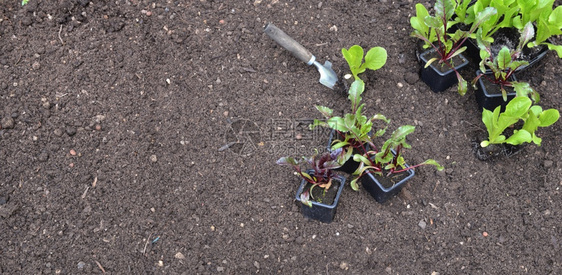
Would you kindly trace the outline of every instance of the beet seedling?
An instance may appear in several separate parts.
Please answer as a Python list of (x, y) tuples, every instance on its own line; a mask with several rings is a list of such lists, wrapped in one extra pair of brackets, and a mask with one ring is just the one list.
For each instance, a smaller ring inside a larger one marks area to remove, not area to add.
[(497, 13), (496, 9), (491, 7), (486, 8), (477, 14), (469, 30), (465, 31), (459, 29), (454, 33), (448, 33), (449, 28), (457, 22), (451, 21), (458, 3), (453, 0), (437, 0), (434, 7), (435, 16), (431, 16), (425, 7), (420, 3), (416, 4), (416, 16), (410, 18), (410, 23), (414, 30), (410, 35), (425, 41), (424, 48), (433, 47), (439, 56), (431, 59), (425, 64), (425, 68), (429, 66), (434, 62), (447, 66), (455, 71), (458, 82), (458, 90), (459, 94), (464, 95), (467, 90), (467, 82), (454, 67), (451, 59), (466, 50), (466, 46), (462, 46), (468, 37), (477, 30), (478, 26), (484, 22), (493, 15)]
[(357, 190), (359, 189), (357, 182), (361, 177), (367, 173), (373, 173), (381, 175), (389, 176), (392, 174), (397, 174), (424, 165), (433, 165), (440, 171), (444, 169), (438, 162), (432, 159), (429, 159), (419, 164), (407, 167), (405, 165), (405, 161), (402, 155), (403, 149), (407, 149), (412, 147), (406, 141), (406, 136), (414, 132), (416, 126), (404, 125), (396, 129), (388, 140), (386, 140), (380, 150), (377, 150), (373, 142), (369, 141), (369, 145), (374, 149), (362, 154), (355, 154), (353, 157), (354, 160), (361, 163), (358, 169), (353, 174), (354, 177), (351, 182), (352, 189)]
[[(309, 190), (304, 190), (300, 196), (302, 203), (312, 208), (312, 203), (310, 200), (313, 188), (317, 186), (324, 189), (324, 192), (330, 188), (332, 183), (333, 174), (332, 170), (340, 167), (341, 165), (336, 161), (337, 153), (325, 153), (319, 156), (317, 152), (310, 157), (304, 157), (299, 161), (291, 157), (281, 157), (276, 163), (280, 165), (289, 165), (305, 180), (312, 185)], [(302, 163), (308, 164), (314, 171), (313, 175), (303, 171), (300, 167)]]
[[(338, 161), (341, 165), (351, 158), (354, 151), (363, 152), (367, 151), (365, 146), (370, 139), (369, 135), (372, 129), (374, 121), (381, 120), (387, 123), (390, 121), (380, 113), (369, 118), (362, 113), (364, 106), (361, 102), (362, 98), (361, 95), (364, 91), (365, 84), (361, 79), (357, 79), (351, 85), (348, 94), (348, 98), (351, 103), (351, 112), (347, 113), (342, 116), (333, 116), (333, 109), (323, 106), (315, 106), (320, 113), (325, 117), (325, 121), (315, 119), (310, 126), (311, 130), (318, 126), (329, 128), (335, 130), (343, 140), (336, 138), (331, 146), (332, 150), (340, 149), (338, 156)], [(377, 130), (376, 135), (382, 135), (387, 128)]]
[(519, 96), (530, 96), (534, 102), (538, 102), (540, 98), (539, 94), (532, 88), (528, 82), (516, 81), (509, 81), (510, 77), (515, 73), (517, 69), (523, 66), (527, 66), (530, 62), (518, 60), (523, 48), (534, 36), (534, 31), (532, 23), (528, 23), (521, 33), (520, 41), (518, 45), (515, 49), (511, 50), (504, 46), (495, 57), (493, 55), (491, 45), (488, 41), (484, 40), (481, 36), (477, 36), (477, 42), (480, 49), (480, 55), (482, 60), (480, 63), (480, 71), (483, 73), (479, 75), (472, 81), (473, 87), (478, 80), (482, 76), (486, 77), (483, 72), (486, 72), (487, 68), (492, 71), (493, 75), (488, 80), (495, 84), (499, 85), (501, 90), (504, 101), (507, 101), (507, 93), (504, 87), (513, 87), (518, 97)]
[(355, 80), (359, 79), (358, 75), (366, 71), (366, 69), (377, 70), (384, 66), (386, 62), (387, 58), (387, 53), (385, 49), (381, 47), (374, 47), (369, 50), (364, 57), (364, 51), (362, 47), (358, 45), (354, 45), (348, 49), (342, 48), (342, 54), (349, 66), (352, 74)]

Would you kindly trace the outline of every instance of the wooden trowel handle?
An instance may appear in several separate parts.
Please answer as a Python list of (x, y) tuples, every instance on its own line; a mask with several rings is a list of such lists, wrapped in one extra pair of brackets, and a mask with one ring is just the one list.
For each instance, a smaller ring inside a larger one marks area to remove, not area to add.
[(309, 51), (280, 29), (273, 24), (269, 23), (265, 26), (264, 30), (267, 35), (275, 41), (281, 46), (290, 52), (296, 57), (305, 63), (309, 63), (313, 57), (313, 56)]

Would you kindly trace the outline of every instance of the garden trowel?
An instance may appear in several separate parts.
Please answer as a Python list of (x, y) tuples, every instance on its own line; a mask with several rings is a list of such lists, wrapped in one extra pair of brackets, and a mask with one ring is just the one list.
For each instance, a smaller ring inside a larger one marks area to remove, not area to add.
[(280, 29), (271, 23), (269, 23), (265, 26), (264, 30), (266, 34), (284, 48), (290, 52), (296, 57), (302, 61), (306, 62), (308, 65), (312, 65), (316, 66), (320, 74), (320, 78), (319, 82), (324, 85), (330, 88), (330, 89), (334, 89), (335, 85), (338, 80), (337, 76), (332, 67), (332, 63), (326, 60), (323, 65), (316, 61), (316, 57), (309, 52), (309, 51)]

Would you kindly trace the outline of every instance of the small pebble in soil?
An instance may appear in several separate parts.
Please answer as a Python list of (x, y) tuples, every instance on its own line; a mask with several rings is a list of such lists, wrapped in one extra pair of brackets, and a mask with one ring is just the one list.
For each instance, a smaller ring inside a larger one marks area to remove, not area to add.
[(41, 66), (39, 62), (35, 61), (34, 63), (33, 61), (32, 67), (34, 70), (38, 70), (40, 67)]
[(69, 126), (68, 125), (65, 130), (68, 136), (73, 136), (75, 135), (77, 130), (76, 129), (76, 128)]
[(13, 129), (15, 124), (14, 119), (11, 117), (3, 117), (0, 122), (2, 129)]
[(156, 161), (157, 163), (157, 156), (155, 155), (151, 155), (150, 157), (150, 161), (155, 163)]
[(185, 259), (184, 253), (183, 255), (181, 252), (177, 252), (174, 257), (177, 259)]
[(340, 269), (344, 270), (348, 270), (349, 268), (349, 264), (345, 262), (341, 262), (339, 266)]
[(427, 225), (425, 221), (424, 222), (423, 220), (419, 222), (418, 225), (421, 229), (425, 229)]
[(84, 262), (80, 261), (77, 265), (78, 269), (83, 269), (84, 268), (86, 264)]
[(419, 79), (419, 75), (415, 73), (411, 72), (404, 74), (404, 79), (408, 84), (412, 85), (416, 83)]
[(55, 135), (60, 137), (62, 134), (62, 130), (57, 128), (57, 129), (54, 130), (54, 133)]
[(70, 163), (69, 166), (71, 168), (75, 167), (74, 166), (74, 163)]
[(545, 168), (549, 168), (553, 166), (553, 161), (551, 160), (545, 160), (544, 162), (544, 166)]
[(38, 160), (41, 162), (45, 162), (47, 161), (49, 157), (49, 153), (46, 151), (42, 151), (38, 156)]
[(70, 155), (75, 156), (77, 154), (75, 150), (73, 149), (72, 149), (69, 151)]
[(488, 233), (484, 231), (482, 234), (484, 237), (488, 237)]
[(95, 130), (100, 131), (102, 130), (102, 128), (100, 124), (96, 124), (95, 126)]

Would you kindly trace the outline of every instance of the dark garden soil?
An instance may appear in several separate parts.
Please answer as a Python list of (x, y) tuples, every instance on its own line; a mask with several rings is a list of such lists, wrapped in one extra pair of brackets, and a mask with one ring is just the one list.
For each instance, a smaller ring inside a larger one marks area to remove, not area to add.
[[(471, 132), (484, 129), (472, 91), (462, 98), (454, 87), (437, 95), (419, 80), (414, 38), (410, 38), (409, 16), (415, 12), (413, 1), (308, 1), (256, 0), (246, 1), (32, 0), (23, 8), (18, 0), (0, 0), (0, 274), (249, 274), (562, 274), (562, 173), (561, 122), (537, 132), (543, 138), (542, 147), (531, 145), (512, 157), (486, 162), (474, 158)], [(333, 223), (325, 224), (303, 218), (293, 200), (300, 180), (288, 168), (274, 164), (280, 156), (307, 154), (325, 148), (329, 132), (306, 130), (306, 121), (321, 117), (312, 105), (324, 105), (343, 113), (349, 106), (346, 96), (318, 84), (319, 73), (276, 45), (262, 30), (266, 22), (272, 22), (310, 49), (322, 63), (329, 59), (338, 74), (349, 72), (340, 50), (358, 44), (364, 47), (382, 46), (388, 50), (388, 62), (382, 69), (362, 75), (367, 85), (363, 97), (369, 115), (381, 113), (392, 119), (391, 130), (404, 123), (418, 126), (408, 140), (413, 147), (404, 155), (411, 165), (433, 157), (447, 168), (438, 174), (432, 167), (421, 167), (402, 193), (385, 204), (378, 204), (365, 192), (354, 192), (346, 185)], [(551, 51), (541, 63), (519, 77), (540, 91), (543, 108), (560, 108), (562, 61)], [(466, 79), (474, 77), (474, 71), (465, 70)]]

